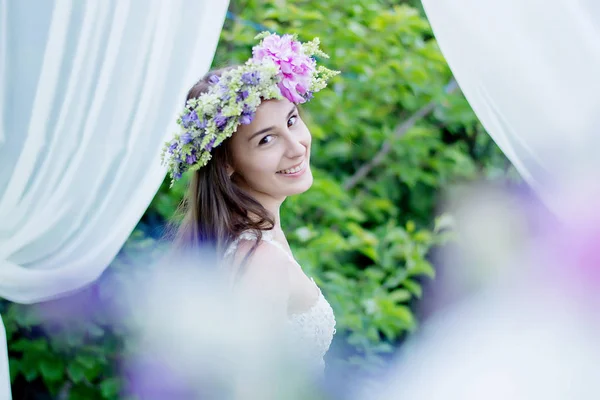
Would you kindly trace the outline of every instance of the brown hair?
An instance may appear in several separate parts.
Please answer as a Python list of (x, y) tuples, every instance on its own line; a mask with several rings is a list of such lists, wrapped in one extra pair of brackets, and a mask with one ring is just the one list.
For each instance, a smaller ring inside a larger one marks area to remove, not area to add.
[[(234, 165), (227, 140), (213, 150), (211, 159), (206, 166), (194, 172), (189, 184), (187, 193), (178, 210), (178, 214), (183, 216), (182, 222), (176, 229), (174, 240), (175, 249), (186, 252), (204, 249), (216, 250), (217, 257), (221, 259), (228, 246), (245, 231), (253, 231), (258, 239), (241, 263), (244, 264), (258, 245), (262, 237), (261, 230), (269, 230), (274, 228), (274, 219), (262, 205), (246, 192), (228, 175), (227, 166)], [(208, 79), (214, 75), (220, 76), (224, 72), (236, 66), (214, 70), (209, 72), (189, 90), (186, 101), (195, 98), (208, 91), (209, 85)]]

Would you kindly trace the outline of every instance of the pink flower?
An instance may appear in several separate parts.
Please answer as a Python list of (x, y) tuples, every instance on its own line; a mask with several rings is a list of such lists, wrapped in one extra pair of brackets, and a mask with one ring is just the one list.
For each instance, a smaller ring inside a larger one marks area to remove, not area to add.
[(265, 59), (270, 59), (279, 67), (281, 80), (278, 86), (283, 96), (292, 102), (297, 103), (304, 103), (306, 100), (306, 94), (308, 93), (315, 69), (315, 60), (303, 53), (300, 41), (295, 41), (291, 35), (285, 35), (281, 37), (275, 34), (268, 36), (258, 45), (253, 48), (253, 60), (259, 62)]

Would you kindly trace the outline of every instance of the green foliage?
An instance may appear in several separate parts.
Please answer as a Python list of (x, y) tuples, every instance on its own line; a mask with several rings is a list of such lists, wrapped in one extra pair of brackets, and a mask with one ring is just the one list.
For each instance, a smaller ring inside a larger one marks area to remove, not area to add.
[(48, 392), (54, 399), (59, 397), (72, 400), (118, 399), (122, 384), (118, 372), (118, 366), (127, 353), (125, 328), (115, 316), (115, 310), (125, 310), (124, 299), (114, 295), (133, 281), (133, 272), (140, 270), (140, 266), (148, 266), (160, 251), (154, 240), (148, 238), (140, 231), (136, 229), (107, 272), (93, 285), (70, 296), (35, 305), (24, 305), (6, 302), (0, 304), (8, 341), (11, 379), (14, 398), (41, 398), (41, 393)]
[[(311, 162), (315, 179), (313, 187), (305, 194), (288, 198), (282, 210), (282, 224), (298, 260), (309, 275), (314, 276), (337, 314), (336, 346), (343, 349), (343, 365), (375, 372), (405, 336), (418, 328), (413, 305), (422, 295), (422, 284), (436, 275), (429, 257), (431, 249), (451, 239), (452, 217), (435, 215), (440, 194), (455, 182), (506, 175), (507, 161), (483, 130), (462, 95), (445, 91), (451, 75), (421, 11), (400, 1), (370, 0), (297, 0), (233, 0), (230, 9), (242, 19), (226, 21), (213, 66), (243, 62), (249, 55), (258, 29), (242, 20), (255, 22), (279, 33), (295, 32), (304, 41), (319, 35), (323, 48), (332, 58), (320, 62), (343, 73), (332, 80), (331, 89), (320, 92), (301, 112), (313, 135)], [(122, 328), (109, 324), (103, 310), (93, 310), (82, 321), (70, 321), (41, 330), (37, 307), (0, 303), (9, 339), (11, 378), (16, 388), (35, 384), (53, 394), (69, 392), (69, 399), (115, 399), (121, 386), (116, 367), (125, 350)], [(102, 293), (104, 282), (124, 279), (121, 272), (153, 258), (144, 252), (153, 244), (137, 231), (98, 284), (62, 301), (70, 304), (79, 302), (91, 290)], [(171, 219), (183, 195), (189, 177), (185, 176), (170, 189), (166, 179), (144, 217)], [(382, 161), (355, 184), (349, 185), (353, 174), (384, 149)], [(433, 103), (433, 109), (404, 130), (399, 130), (414, 113)]]

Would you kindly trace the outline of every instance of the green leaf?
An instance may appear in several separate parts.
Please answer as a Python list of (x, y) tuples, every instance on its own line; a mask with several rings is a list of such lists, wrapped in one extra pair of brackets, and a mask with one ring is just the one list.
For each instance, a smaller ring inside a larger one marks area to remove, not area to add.
[(408, 273), (412, 276), (423, 275), (433, 278), (435, 277), (435, 271), (432, 265), (428, 262), (424, 260), (417, 260), (414, 264), (414, 266), (408, 269)]
[(389, 298), (394, 302), (399, 303), (407, 301), (412, 297), (410, 292), (408, 290), (398, 289), (393, 291), (389, 294)]
[(20, 352), (27, 352), (44, 353), (48, 351), (48, 341), (44, 338), (40, 338), (34, 340), (24, 339), (20, 339), (10, 344), (10, 350)]
[(407, 326), (412, 327), (414, 326), (415, 322), (414, 316), (412, 312), (408, 307), (402, 306), (396, 306), (392, 311), (390, 315), (396, 318), (400, 321), (405, 323)]
[(395, 329), (393, 327), (386, 325), (380, 327), (381, 330), (388, 340), (393, 340), (397, 337), (397, 333)]
[(26, 355), (21, 360), (20, 370), (27, 381), (30, 382), (34, 380), (39, 376), (38, 365), (38, 359), (36, 359)]
[(45, 381), (54, 382), (62, 380), (64, 376), (65, 368), (65, 364), (63, 360), (56, 358), (45, 358), (40, 360), (39, 369)]
[(97, 363), (89, 367), (83, 367), (85, 379), (89, 381), (93, 381), (101, 375), (103, 371), (103, 365), (99, 363)]
[(14, 358), (10, 358), (9, 360), (9, 364), (10, 378), (11, 383), (15, 383), (14, 382), (20, 371), (20, 362), (19, 360)]
[(375, 262), (378, 262), (379, 256), (378, 258), (378, 254), (375, 248), (370, 246), (369, 247), (365, 247), (361, 248), (361, 253), (368, 257)]
[(410, 279), (407, 279), (402, 282), (402, 286), (405, 288), (417, 298), (421, 298), (422, 294), (422, 289), (420, 284), (415, 281)]
[(86, 384), (80, 383), (74, 385), (69, 392), (69, 400), (99, 400), (103, 398), (96, 387), (91, 387)]
[(100, 387), (102, 395), (106, 399), (114, 399), (118, 396), (121, 386), (121, 381), (117, 378), (109, 378), (100, 383)]
[(67, 368), (68, 374), (70, 378), (74, 383), (78, 383), (82, 381), (85, 377), (84, 369), (79, 363), (75, 362), (70, 362)]
[(84, 354), (77, 354), (76, 358), (75, 358), (77, 362), (85, 368), (88, 369), (94, 368), (98, 362), (96, 357), (92, 355)]

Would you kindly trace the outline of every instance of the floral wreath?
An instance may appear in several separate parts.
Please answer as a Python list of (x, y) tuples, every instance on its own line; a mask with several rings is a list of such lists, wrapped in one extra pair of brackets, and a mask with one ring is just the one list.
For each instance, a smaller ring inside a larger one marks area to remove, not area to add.
[(207, 164), (211, 157), (211, 151), (234, 133), (240, 124), (250, 124), (262, 100), (287, 98), (291, 102), (299, 104), (309, 101), (314, 93), (325, 88), (329, 79), (339, 73), (322, 66), (317, 66), (313, 56), (329, 57), (318, 48), (320, 43), (318, 37), (307, 43), (298, 42), (296, 35), (285, 35), (281, 36), (264, 31), (255, 38), (262, 41), (252, 49), (253, 56), (243, 65), (226, 71), (219, 77), (214, 75), (209, 78), (210, 87), (207, 92), (187, 102), (185, 108), (177, 120), (182, 132), (176, 134), (172, 140), (165, 143), (162, 155), (162, 161), (168, 168), (172, 183), (181, 178), (183, 172), (198, 170)]

